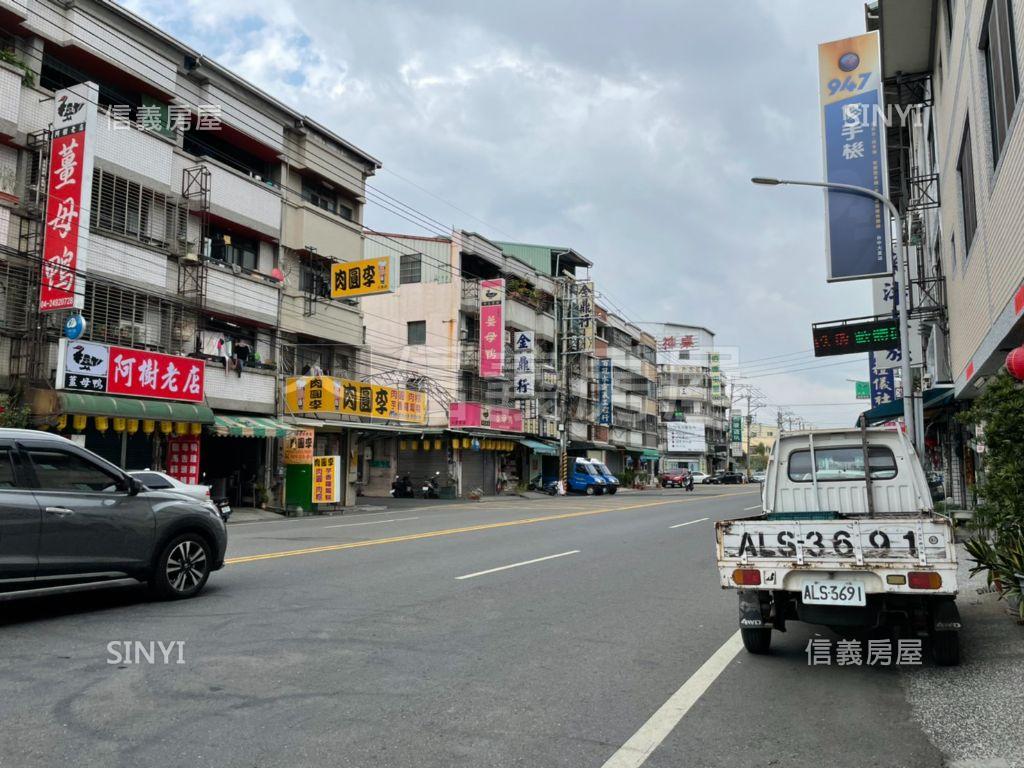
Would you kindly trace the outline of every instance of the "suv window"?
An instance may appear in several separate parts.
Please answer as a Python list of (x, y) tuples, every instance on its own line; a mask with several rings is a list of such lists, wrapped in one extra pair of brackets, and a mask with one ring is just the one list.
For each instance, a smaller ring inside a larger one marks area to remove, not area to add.
[(17, 487), (12, 460), (11, 452), (9, 448), (4, 447), (0, 449), (0, 490), (5, 489), (12, 489)]
[(75, 454), (55, 449), (33, 449), (28, 450), (40, 487), (45, 490), (64, 491), (76, 491), (111, 492), (118, 489), (119, 479), (85, 458)]
[(137, 479), (143, 483), (148, 488), (153, 490), (174, 488), (174, 485), (161, 475), (151, 472), (138, 472), (131, 474)]
[[(816, 475), (819, 482), (864, 479), (863, 448), (858, 446), (845, 448), (823, 448), (815, 450)], [(872, 479), (885, 480), (896, 477), (897, 471), (895, 457), (890, 449), (883, 447), (869, 447), (869, 460)], [(797, 482), (812, 482), (810, 450), (801, 450), (789, 453), (788, 464), (788, 475), (790, 480)]]

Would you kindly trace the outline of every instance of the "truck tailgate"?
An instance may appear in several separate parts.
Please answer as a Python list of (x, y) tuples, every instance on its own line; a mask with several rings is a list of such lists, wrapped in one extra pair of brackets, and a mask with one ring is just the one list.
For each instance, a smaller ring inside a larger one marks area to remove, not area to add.
[(901, 592), (910, 591), (905, 585), (888, 583), (883, 575), (918, 570), (933, 570), (941, 572), (943, 584), (942, 593), (956, 592), (956, 553), (950, 524), (945, 519), (920, 517), (816, 520), (772, 520), (764, 516), (716, 523), (716, 538), (718, 562), (723, 587), (734, 587), (733, 570), (737, 568), (757, 568), (764, 572), (761, 589), (784, 589), (787, 576), (796, 571), (863, 572), (880, 574), (870, 591)]

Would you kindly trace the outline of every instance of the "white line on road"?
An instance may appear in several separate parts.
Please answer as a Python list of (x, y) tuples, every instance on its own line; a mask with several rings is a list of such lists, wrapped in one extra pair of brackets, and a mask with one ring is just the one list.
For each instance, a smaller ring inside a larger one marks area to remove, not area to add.
[(456, 580), (463, 580), (506, 570), (522, 566), (580, 553), (579, 549), (565, 552), (516, 563), (456, 577)]
[(603, 764), (602, 768), (639, 768), (672, 731), (692, 707), (727, 667), (742, 647), (741, 637), (738, 630), (684, 683), (613, 756)]
[(708, 520), (709, 518), (705, 517), (699, 519), (678, 524), (670, 526), (670, 529), (673, 529)]
[(418, 520), (420, 517), (409, 517), (405, 518), (397, 518), (356, 523), (338, 524), (324, 526), (324, 528), (331, 528), (348, 527), (381, 524), (413, 520)]
[(758, 504), (746, 508), (745, 507), (743, 511), (747, 511), (761, 508), (762, 504)]

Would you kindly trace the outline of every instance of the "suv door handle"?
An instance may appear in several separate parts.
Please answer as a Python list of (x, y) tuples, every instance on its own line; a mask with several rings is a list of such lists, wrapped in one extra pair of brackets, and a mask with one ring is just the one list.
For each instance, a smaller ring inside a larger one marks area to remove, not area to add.
[(65, 507), (48, 506), (45, 511), (50, 514), (56, 515), (62, 517), (63, 517), (75, 514), (73, 510)]

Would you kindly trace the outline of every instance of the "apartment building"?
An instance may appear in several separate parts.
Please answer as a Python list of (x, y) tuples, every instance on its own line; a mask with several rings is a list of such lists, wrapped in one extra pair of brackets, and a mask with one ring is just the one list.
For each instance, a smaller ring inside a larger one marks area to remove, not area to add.
[[(0, 66), (0, 272), (4, 323), (0, 327), (0, 386), (22, 393), (32, 404), (34, 425), (64, 432), (112, 461), (130, 467), (162, 467), (187, 479), (203, 478), (236, 504), (285, 503), (281, 443), (301, 428), (315, 453), (345, 457), (339, 502), (354, 500), (353, 457), (358, 434), (372, 426), (332, 418), (298, 419), (283, 415), (280, 385), (283, 378), (310, 371), (360, 378), (368, 373), (362, 364), (363, 324), (359, 301), (331, 300), (327, 278), (331, 263), (361, 259), (365, 182), (381, 165), (377, 159), (113, 2), (35, 0), (29, 3), (0, 3), (0, 43), (7, 52)], [(92, 111), (81, 161), (92, 168), (90, 188), (84, 189), (74, 305), (57, 312), (41, 307), (40, 282), (49, 285), (51, 273), (41, 268), (52, 222), (47, 220), (57, 158), (50, 156), (55, 110), (67, 93), (82, 94), (83, 115)], [(198, 365), (203, 380), (187, 402), (174, 386), (121, 390), (94, 381), (100, 394), (81, 390), (81, 376), (59, 381), (57, 373), (77, 364), (59, 341), (65, 320), (80, 315), (86, 328), (75, 340), (92, 359), (115, 353), (166, 373)]]
[[(493, 496), (502, 477), (507, 484), (527, 482), (538, 475), (557, 476), (559, 421), (556, 302), (560, 287), (553, 274), (559, 267), (570, 273), (590, 263), (567, 248), (554, 263), (541, 246), (510, 247), (473, 232), (457, 230), (448, 237), (371, 233), (365, 239), (366, 258), (383, 257), (397, 249), (398, 284), (394, 293), (363, 298), (366, 337), (372, 360), (385, 357), (409, 386), (432, 393), (425, 425), (390, 437), (379, 436), (372, 446), (373, 466), (368, 468), (362, 492), (369, 496), (386, 493), (393, 475), (408, 475), (416, 482), (437, 473), (455, 496), (479, 491)], [(482, 377), (482, 310), (481, 294), (495, 281), (503, 281), (503, 332), (499, 338), (501, 360), (495, 375)], [(516, 392), (514, 369), (523, 350), (513, 346), (525, 331), (532, 343), (532, 393)], [(519, 414), (510, 422), (504, 419), (507, 410)]]
[(728, 413), (730, 402), (727, 376), (720, 366), (720, 353), (716, 351), (713, 332), (707, 328), (673, 323), (663, 323), (646, 326), (656, 344), (656, 363), (658, 376), (659, 446), (662, 471), (687, 468), (708, 473), (727, 468), (730, 459)]
[[(601, 459), (613, 473), (642, 473), (651, 481), (656, 475), (659, 456), (658, 443), (658, 375), (656, 365), (656, 345), (654, 337), (615, 313), (598, 306), (596, 355), (594, 359), (597, 399), (600, 404), (602, 389), (610, 386), (610, 409), (605, 408), (606, 423), (602, 423), (600, 405), (591, 431), (592, 443), (610, 446), (588, 452), (591, 457)], [(602, 360), (606, 366), (602, 379)]]
[(906, 238), (911, 250), (910, 315), (922, 324), (921, 346), (910, 351), (917, 376), (925, 458), (931, 469), (944, 473), (947, 494), (958, 504), (969, 503), (968, 492), (983, 461), (973, 434), (966, 433), (953, 416), (982, 390), (987, 379), (1000, 370), (1009, 351), (1024, 342), (1024, 245), (1020, 208), (1024, 184), (1024, 134), (1018, 129), (1023, 8), (1018, 0), (989, 0), (974, 2), (882, 1), (868, 6), (868, 28), (880, 31), (887, 104), (914, 108), (913, 119), (898, 121), (888, 129), (890, 193), (906, 216)]

